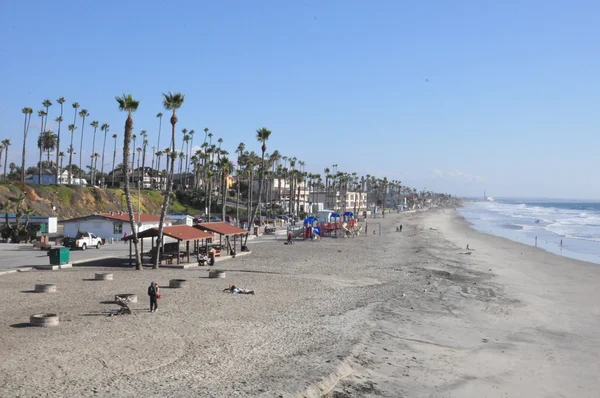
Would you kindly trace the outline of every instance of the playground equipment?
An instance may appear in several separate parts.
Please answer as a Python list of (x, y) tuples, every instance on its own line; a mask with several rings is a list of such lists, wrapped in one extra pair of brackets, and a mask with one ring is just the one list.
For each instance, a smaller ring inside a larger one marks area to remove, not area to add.
[(345, 237), (356, 237), (360, 236), (360, 232), (362, 229), (362, 225), (356, 224), (351, 223), (351, 224), (344, 222), (341, 226), (342, 231), (345, 233)]

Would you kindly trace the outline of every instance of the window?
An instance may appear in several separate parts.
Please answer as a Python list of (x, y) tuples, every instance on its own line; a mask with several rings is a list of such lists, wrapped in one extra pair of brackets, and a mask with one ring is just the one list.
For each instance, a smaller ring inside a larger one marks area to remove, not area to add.
[(115, 223), (113, 224), (114, 230), (114, 234), (121, 234), (123, 231), (123, 224), (121, 223)]

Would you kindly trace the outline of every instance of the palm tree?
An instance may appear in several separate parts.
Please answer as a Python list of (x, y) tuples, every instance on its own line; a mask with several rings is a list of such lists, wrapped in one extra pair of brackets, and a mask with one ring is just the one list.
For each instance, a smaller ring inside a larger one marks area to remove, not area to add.
[(143, 184), (145, 173), (145, 169), (146, 153), (147, 149), (148, 141), (146, 138), (147, 134), (146, 130), (142, 130), (141, 134), (143, 138), (142, 146), (143, 146), (142, 168), (142, 183), (141, 188), (144, 188)]
[[(25, 165), (26, 149), (27, 137), (30, 124), (31, 117), (33, 113), (33, 109), (28, 107), (24, 107), (26, 108), (22, 108), (22, 112), (25, 116), (24, 126), (23, 145), (22, 153), (21, 172), (21, 182), (24, 183), (25, 177)], [(6, 173), (4, 173), (4, 179), (6, 179)]]
[(160, 171), (160, 164), (161, 158), (164, 154), (164, 152), (159, 150), (155, 153), (157, 160), (157, 164), (156, 169), (159, 173)]
[[(135, 151), (137, 135), (135, 134), (132, 135), (133, 143), (133, 148), (132, 155), (133, 153), (131, 165), (132, 175), (132, 181), (134, 181), (134, 174), (136, 174), (132, 171), (135, 169)], [(127, 178), (129, 178), (128, 176)]]
[(24, 209), (24, 214), (26, 217), (26, 222), (24, 227), (26, 231), (27, 230), (29, 225), (30, 220), (30, 216), (34, 213), (34, 209), (30, 207), (26, 207), (28, 208)]
[[(43, 133), (40, 133), (39, 137), (38, 135), (37, 145), (39, 149), (39, 156), (38, 171), (38, 175), (39, 181), (38, 179), (38, 184), (42, 184), (42, 169), (43, 171), (42, 157), (44, 149), (43, 145), (43, 141), (44, 137)], [(42, 125), (43, 127), (43, 122)]]
[[(89, 124), (94, 128), (93, 136), (92, 155), (92, 166), (94, 166), (94, 161), (93, 157), (95, 153), (95, 144), (97, 128), (99, 127), (99, 122), (97, 121), (93, 121)], [(95, 169), (96, 168), (92, 167), (91, 174), (91, 180), (94, 185), (95, 177)]]
[(179, 163), (179, 184), (183, 183), (182, 182), (182, 165), (185, 158), (185, 153), (182, 151), (178, 153)]
[(2, 144), (4, 151), (4, 172), (3, 170), (4, 179), (6, 179), (7, 164), (8, 156), (8, 149), (11, 144), (11, 143), (10, 139), (4, 139), (3, 141), (2, 139)]
[(57, 185), (59, 183), (59, 179), (60, 171), (58, 165), (59, 164), (60, 142), (61, 124), (63, 121), (63, 105), (66, 101), (64, 97), (59, 97), (61, 98), (57, 99), (57, 103), (59, 103), (61, 108), (60, 112), (60, 116), (54, 120), (58, 123), (57, 143), (56, 148), (56, 170), (55, 175)]
[(117, 134), (113, 134), (112, 137), (114, 140), (113, 163), (112, 161), (112, 188), (116, 187), (115, 186), (115, 168), (116, 154), (117, 138)]
[(237, 187), (236, 210), (236, 225), (239, 226), (239, 211), (240, 193), (241, 177), (240, 179), (241, 161), (241, 156), (245, 149), (245, 144), (241, 141), (236, 150), (237, 155), (238, 153), (237, 162)]
[[(58, 156), (60, 159), (60, 167), (62, 171), (63, 168), (63, 162), (65, 154), (64, 152), (60, 152), (56, 151), (58, 152)], [(58, 184), (58, 179), (57, 182)]]
[(43, 150), (47, 152), (47, 163), (49, 166), (50, 162), (50, 152), (56, 148), (57, 136), (53, 131), (49, 130), (48, 130), (43, 133), (41, 137)]
[(101, 163), (102, 187), (106, 186), (105, 185), (104, 165), (105, 151), (106, 142), (107, 134), (110, 128), (110, 127), (107, 123), (103, 123), (100, 128), (104, 133), (103, 147), (102, 152)]
[[(170, 120), (172, 127), (171, 148), (174, 156), (175, 150), (175, 135), (177, 119), (176, 110), (180, 108), (184, 102), (185, 96), (180, 93), (173, 93), (169, 92), (168, 94), (163, 94), (163, 105), (166, 110), (172, 111), (172, 115)], [(166, 192), (161, 209), (157, 241), (157, 247), (162, 248), (163, 233), (164, 221), (169, 204), (169, 201), (172, 190), (172, 182), (175, 165), (175, 157), (171, 156), (171, 162), (170, 171), (167, 175), (167, 183)], [(160, 256), (160, 249), (154, 259), (154, 269), (158, 269), (158, 267)]]
[(79, 178), (82, 178), (81, 173), (84, 167), (83, 168), (82, 157), (82, 148), (84, 133), (85, 119), (88, 115), (89, 117), (89, 113), (86, 109), (82, 109), (79, 113), (79, 115), (82, 119), (82, 129), (80, 141), (79, 163), (80, 170), (79, 171)]
[[(193, 129), (189, 131), (190, 143), (189, 149), (188, 151), (190, 160), (192, 156), (191, 154), (191, 151), (193, 151), (193, 139), (195, 132)], [(188, 160), (188, 162), (186, 174), (186, 185), (188, 184), (187, 175), (189, 174), (190, 170), (190, 165)]]
[(2, 156), (4, 153), (4, 145), (0, 145), (0, 165), (1, 163)]
[(44, 118), (47, 114), (44, 110), (40, 110), (39, 112), (38, 110), (38, 115), (41, 119), (41, 123), (40, 128), (41, 129), (40, 134), (38, 138), (38, 146), (40, 149), (40, 155), (39, 159), (38, 172), (39, 180), (38, 184), (42, 184), (42, 158), (43, 148), (42, 148), (40, 139), (41, 139), (43, 134)]
[(78, 128), (74, 125), (76, 124), (72, 124), (68, 126), (68, 130), (70, 131), (71, 137), (70, 145), (68, 149), (69, 157), (68, 171), (69, 179), (69, 184), (72, 184), (72, 157), (74, 150), (73, 145), (73, 141), (74, 131)]
[(157, 144), (156, 148), (161, 148), (160, 141), (161, 129), (162, 125), (162, 121), (163, 113), (159, 112), (156, 116), (158, 119), (159, 117), (159, 130), (158, 135)]
[[(52, 106), (52, 102), (48, 99), (47, 99), (43, 101), (42, 105), (46, 108), (45, 112), (47, 116), (49, 112), (49, 107)], [(48, 118), (46, 116), (43, 128), (43, 131), (46, 131), (47, 121)]]
[(191, 136), (192, 135), (188, 134), (184, 136), (184, 141), (186, 145), (185, 162), (186, 162), (185, 171), (184, 169), (185, 175), (185, 185), (187, 186), (188, 181), (189, 165), (189, 144), (191, 140)]
[(246, 174), (248, 178), (248, 188), (247, 207), (248, 229), (250, 232), (251, 228), (250, 217), (252, 210), (252, 206), (253, 200), (252, 196), (253, 188), (253, 184), (254, 168), (256, 164), (256, 153), (252, 152), (247, 154), (247, 158), (245, 162), (246, 168)]
[[(250, 225), (254, 225), (254, 220), (261, 207), (262, 195), (264, 183), (265, 165), (265, 153), (267, 148), (266, 144), (272, 132), (264, 127), (257, 130), (256, 133), (256, 139), (262, 143), (261, 149), (262, 151), (261, 164), (259, 182), (259, 186), (258, 203), (250, 221)], [(260, 219), (260, 212), (259, 214), (259, 221)]]
[[(128, 171), (129, 164), (130, 148), (133, 126), (132, 113), (136, 111), (139, 105), (139, 101), (135, 100), (131, 94), (123, 94), (122, 97), (115, 97), (115, 98), (119, 105), (119, 110), (127, 112), (127, 118), (125, 124), (124, 134), (123, 163), (124, 173), (127, 177), (129, 170)], [(128, 178), (125, 178), (124, 189), (129, 216), (131, 228), (133, 235), (133, 241), (135, 249), (136, 263), (136, 270), (142, 270), (142, 264), (140, 250), (139, 251), (138, 229), (136, 225), (133, 206)]]
[(222, 196), (222, 220), (225, 220), (226, 213), (227, 187), (227, 178), (233, 169), (233, 165), (229, 159), (225, 156), (223, 156), (220, 161), (220, 165), (219, 165), (221, 172), (222, 177), (221, 182), (222, 190), (221, 188)]

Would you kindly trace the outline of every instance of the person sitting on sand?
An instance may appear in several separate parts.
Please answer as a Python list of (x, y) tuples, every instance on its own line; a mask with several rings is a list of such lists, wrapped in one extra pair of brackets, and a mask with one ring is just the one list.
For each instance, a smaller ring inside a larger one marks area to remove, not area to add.
[(228, 285), (230, 286), (222, 291), (234, 294), (249, 294), (254, 295), (254, 291), (252, 290), (245, 289), (241, 289), (233, 285)]

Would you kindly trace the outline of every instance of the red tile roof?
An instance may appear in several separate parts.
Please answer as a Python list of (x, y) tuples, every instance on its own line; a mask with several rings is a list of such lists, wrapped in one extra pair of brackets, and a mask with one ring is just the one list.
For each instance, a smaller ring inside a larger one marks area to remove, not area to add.
[[(92, 214), (88, 216), (79, 217), (67, 220), (60, 221), (63, 223), (66, 222), (70, 222), (83, 219), (94, 218), (101, 218), (118, 221), (126, 222), (130, 222), (129, 215), (126, 211), (122, 213), (114, 212), (112, 213), (100, 213)], [(156, 216), (151, 214), (139, 213), (134, 213), (134, 218), (136, 222), (149, 223), (158, 223), (160, 220), (160, 216)], [(166, 220), (170, 220), (167, 217)], [(140, 214), (140, 216), (137, 215)]]
[[(189, 241), (213, 238), (213, 234), (209, 233), (187, 225), (178, 225), (176, 226), (168, 226), (163, 228), (163, 233), (164, 235), (180, 241)], [(139, 238), (158, 237), (158, 228), (154, 227), (143, 231), (138, 234)], [(130, 235), (124, 240), (130, 240), (134, 235)]]
[(208, 223), (203, 223), (193, 226), (196, 228), (216, 233), (220, 235), (226, 236), (237, 235), (248, 234), (247, 230), (228, 224), (224, 222), (206, 222)]

